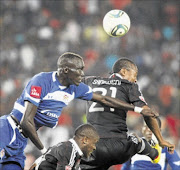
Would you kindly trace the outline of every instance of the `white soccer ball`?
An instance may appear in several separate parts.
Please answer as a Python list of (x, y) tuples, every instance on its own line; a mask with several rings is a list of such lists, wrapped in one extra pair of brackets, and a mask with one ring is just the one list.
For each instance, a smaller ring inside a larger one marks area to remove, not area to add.
[(119, 10), (115, 9), (117, 10), (112, 10), (105, 14), (107, 15), (104, 16), (103, 23), (103, 27), (106, 33), (111, 36), (116, 37), (121, 37), (123, 36), (129, 31), (130, 27), (130, 19), (126, 12), (122, 11), (123, 10)]

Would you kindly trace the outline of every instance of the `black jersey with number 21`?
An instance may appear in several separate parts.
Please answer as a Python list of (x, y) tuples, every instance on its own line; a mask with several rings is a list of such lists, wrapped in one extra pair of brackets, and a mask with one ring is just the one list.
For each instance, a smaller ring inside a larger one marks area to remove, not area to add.
[[(97, 128), (96, 129), (99, 133), (101, 138), (116, 137), (126, 137), (127, 130), (126, 119), (127, 110), (117, 109), (106, 107), (99, 104), (95, 102), (88, 101), (87, 114), (87, 121)], [(118, 74), (113, 74), (108, 78), (96, 77), (92, 76), (90, 77), (86, 77), (84, 80), (85, 83), (91, 87), (92, 87), (93, 91), (94, 92), (98, 93), (105, 96), (105, 95), (110, 96), (114, 98), (117, 98), (125, 102), (141, 107), (145, 105), (146, 105), (146, 103), (140, 90), (139, 89), (138, 85), (136, 83), (132, 83), (127, 80), (120, 78), (122, 77)]]

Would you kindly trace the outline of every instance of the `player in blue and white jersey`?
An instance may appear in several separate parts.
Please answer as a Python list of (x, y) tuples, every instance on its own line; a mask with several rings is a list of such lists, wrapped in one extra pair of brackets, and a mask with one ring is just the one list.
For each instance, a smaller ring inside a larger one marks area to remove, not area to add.
[[(163, 147), (165, 148), (162, 148), (161, 156), (160, 160), (158, 164), (153, 164), (148, 156), (144, 155), (135, 154), (137, 155), (135, 155), (129, 160), (125, 163), (123, 165), (121, 169), (122, 170), (145, 170), (143, 169), (150, 170), (167, 170), (168, 163), (172, 170), (180, 170), (180, 158), (178, 154), (175, 149), (173, 154), (170, 154), (167, 147)], [(152, 145), (154, 145), (155, 141), (152, 138), (153, 135), (151, 130), (144, 124), (144, 125), (142, 129), (142, 133), (145, 139)], [(161, 127), (161, 122), (160, 118), (157, 118), (159, 126)]]
[[(17, 100), (14, 105), (12, 112), (8, 115), (2, 116), (0, 119), (0, 169), (5, 170), (14, 169), (18, 170), (24, 168), (24, 162), (25, 158), (24, 154), (24, 150), (27, 144), (27, 138), (29, 138), (34, 144), (42, 153), (46, 152), (46, 149), (42, 143), (38, 136), (37, 131), (40, 127), (45, 126), (53, 128), (57, 125), (58, 118), (61, 114), (62, 109), (69, 104), (69, 102), (76, 98), (84, 100), (90, 100), (95, 101), (108, 106), (118, 108), (131, 110), (138, 109), (134, 106), (113, 98), (93, 93), (90, 87), (81, 82), (84, 72), (83, 73), (84, 63), (82, 57), (76, 54), (68, 52), (60, 56), (57, 62), (58, 67), (57, 71), (51, 72), (46, 72), (40, 73), (34, 76), (29, 82), (23, 91), (21, 95)], [(150, 116), (155, 114), (149, 109), (140, 109), (140, 113)]]

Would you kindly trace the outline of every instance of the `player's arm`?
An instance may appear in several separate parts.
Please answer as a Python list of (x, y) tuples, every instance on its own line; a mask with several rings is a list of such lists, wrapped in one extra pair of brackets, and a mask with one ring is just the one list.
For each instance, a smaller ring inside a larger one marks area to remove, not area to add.
[[(170, 152), (173, 152), (174, 150), (174, 145), (171, 144), (163, 139), (162, 135), (160, 131), (160, 129), (158, 125), (158, 123), (155, 117), (148, 117), (144, 115), (143, 114), (144, 118), (144, 119), (147, 125), (154, 134), (156, 137), (158, 141), (160, 146), (162, 147), (167, 146), (169, 148)], [(134, 104), (135, 105), (141, 106), (145, 109), (149, 109), (149, 108), (140, 90), (139, 89), (138, 84), (134, 83), (134, 85), (133, 83), (129, 90), (129, 94), (130, 102)], [(151, 109), (152, 112), (156, 115), (158, 115), (158, 113), (154, 110)]]
[(25, 104), (25, 112), (23, 116), (22, 120), (20, 124), (23, 131), (26, 135), (34, 144), (39, 150), (42, 150), (44, 147), (38, 136), (37, 132), (36, 131), (34, 120), (34, 116), (35, 116), (37, 110), (37, 106), (28, 101), (26, 101)]
[[(144, 116), (144, 119), (147, 125), (154, 134), (156, 137), (158, 141), (160, 146), (162, 147), (166, 147), (164, 146), (168, 147), (169, 152), (172, 153), (174, 152), (175, 146), (172, 144), (164, 140), (163, 136), (162, 135), (157, 121), (155, 117), (150, 117)], [(143, 108), (150, 108), (147, 106), (143, 106)]]
[(108, 107), (113, 107), (119, 109), (125, 109), (137, 112), (137, 113), (141, 113), (142, 115), (149, 116), (156, 116), (151, 110), (147, 108), (148, 109), (144, 109), (140, 107), (135, 106), (124, 102), (116, 98), (114, 98), (107, 96), (103, 96), (99, 94), (95, 93), (93, 93), (93, 96), (91, 100), (99, 103), (103, 105), (110, 106)]

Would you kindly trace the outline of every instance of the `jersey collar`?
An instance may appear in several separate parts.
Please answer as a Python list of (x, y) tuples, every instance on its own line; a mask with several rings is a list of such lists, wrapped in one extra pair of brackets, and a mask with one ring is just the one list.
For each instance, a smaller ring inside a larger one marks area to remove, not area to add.
[(115, 75), (116, 76), (122, 79), (123, 79), (121, 75), (117, 73), (113, 73), (109, 78), (110, 78)]
[(54, 71), (52, 74), (52, 78), (53, 82), (57, 82), (60, 89), (62, 90), (66, 88), (68, 87), (66, 86), (62, 86), (59, 81), (58, 81), (56, 76), (57, 72), (58, 71)]
[(83, 153), (79, 147), (76, 142), (72, 137), (69, 141), (73, 144), (74, 144), (75, 148), (76, 148), (80, 156), (84, 155), (83, 154)]

